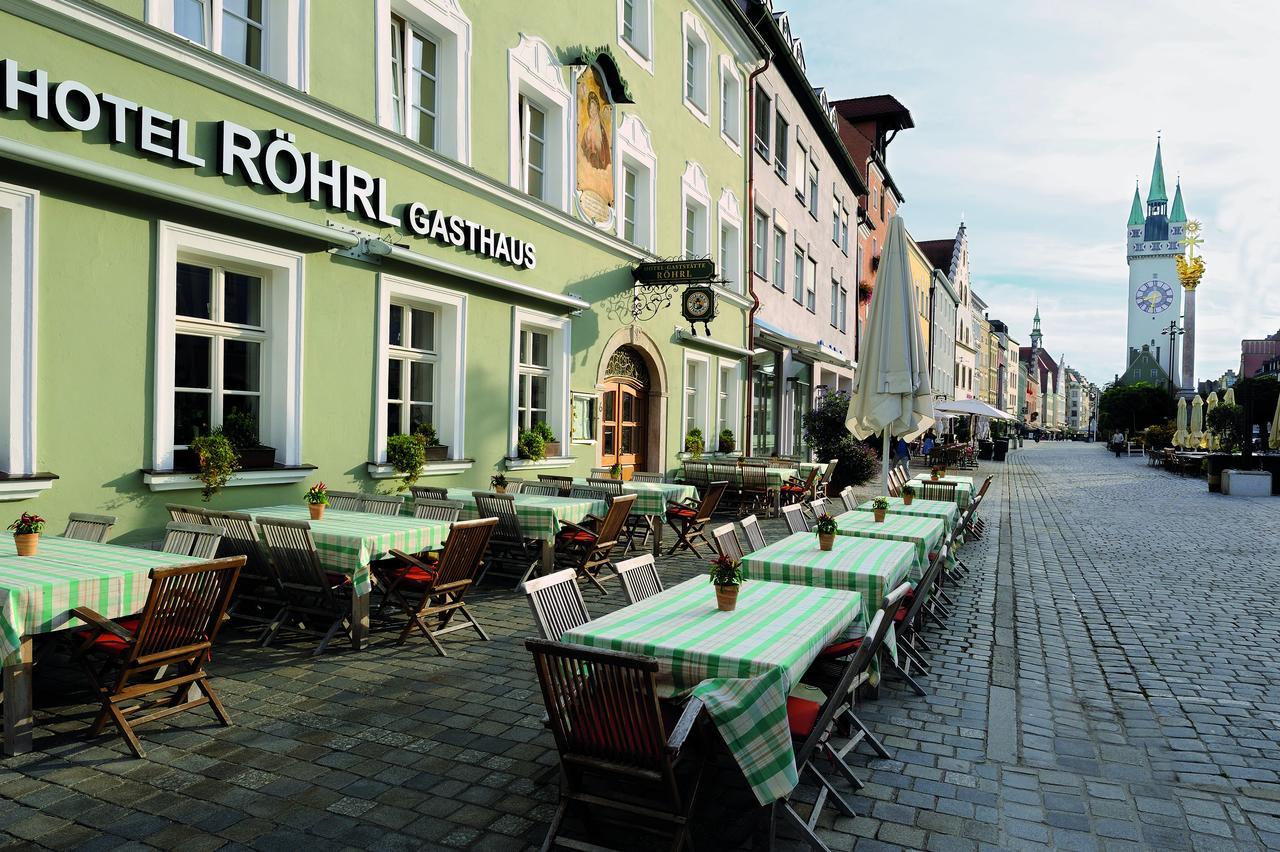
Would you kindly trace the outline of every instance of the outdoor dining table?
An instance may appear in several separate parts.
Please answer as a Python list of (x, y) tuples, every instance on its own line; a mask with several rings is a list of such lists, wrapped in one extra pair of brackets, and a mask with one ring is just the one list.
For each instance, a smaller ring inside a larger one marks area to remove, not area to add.
[[(971, 499), (974, 487), (974, 477), (960, 475), (948, 474), (939, 478), (936, 482), (946, 484), (953, 483), (957, 486), (955, 492), (957, 506), (962, 509), (967, 507)], [(913, 477), (911, 482), (917, 485), (934, 481), (929, 474), (920, 474)]]
[(32, 636), (82, 626), (69, 612), (77, 606), (87, 606), (109, 619), (140, 613), (146, 602), (152, 569), (195, 563), (201, 560), (157, 551), (41, 535), (36, 555), (18, 557), (12, 534), (0, 535), (0, 657), (3, 661), (4, 753), (11, 755), (30, 751), (33, 743), (32, 693)]
[[(604, 517), (608, 509), (608, 502), (601, 500), (515, 493), (514, 498), (514, 507), (523, 534), (540, 542), (540, 569), (542, 574), (549, 574), (554, 568), (555, 544), (561, 521), (578, 524), (589, 515)], [(447, 492), (447, 499), (463, 503), (461, 518), (466, 519), (478, 517), (479, 513), (472, 490), (451, 487)]]
[[(937, 518), (943, 521), (946, 533), (949, 534), (959, 519), (959, 508), (955, 502), (914, 499), (910, 505), (905, 504), (902, 497), (888, 497), (889, 506), (886, 514)], [(857, 511), (869, 513), (874, 511), (873, 501), (869, 500), (857, 506)]]
[(714, 587), (703, 577), (696, 577), (648, 598), (595, 619), (564, 634), (561, 641), (655, 657), (659, 663), (658, 686), (663, 697), (693, 696), (700, 698), (759, 802), (766, 805), (793, 790), (799, 778), (786, 713), (786, 698), (824, 646), (844, 636), (850, 628), (862, 628), (862, 596), (858, 592), (752, 580), (741, 585), (735, 611), (721, 612), (716, 608)]
[(866, 512), (852, 511), (836, 516), (837, 542), (846, 537), (854, 537), (906, 543), (913, 547), (914, 557), (910, 578), (914, 582), (921, 579), (928, 566), (930, 552), (939, 550), (946, 536), (946, 525), (938, 518), (892, 514), (886, 514), (883, 522), (876, 522), (874, 514)]
[[(680, 483), (646, 482), (626, 481), (623, 485), (623, 492), (636, 495), (637, 499), (632, 505), (631, 514), (643, 516), (653, 535), (652, 553), (656, 557), (660, 555), (664, 521), (668, 502), (680, 503), (688, 499), (698, 500), (698, 492), (692, 485)], [(584, 478), (574, 478), (573, 484), (590, 488), (590, 482)]]
[(390, 516), (373, 513), (327, 509), (321, 520), (311, 520), (308, 509), (302, 505), (279, 505), (242, 510), (258, 521), (267, 518), (308, 521), (321, 564), (328, 571), (345, 575), (352, 579), (351, 643), (357, 649), (365, 647), (369, 631), (369, 603), (372, 586), (370, 564), (378, 560), (388, 558), (392, 549), (414, 554), (441, 549), (448, 535), (451, 524), (443, 521), (425, 520), (403, 515)]

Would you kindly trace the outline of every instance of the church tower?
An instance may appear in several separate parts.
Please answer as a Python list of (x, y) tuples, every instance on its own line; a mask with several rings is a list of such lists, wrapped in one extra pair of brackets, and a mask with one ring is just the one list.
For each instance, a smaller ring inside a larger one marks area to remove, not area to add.
[(1141, 380), (1180, 383), (1177, 336), (1168, 334), (1170, 324), (1181, 317), (1182, 294), (1175, 258), (1185, 251), (1181, 244), (1187, 220), (1179, 182), (1171, 211), (1165, 182), (1161, 144), (1158, 138), (1151, 180), (1144, 211), (1139, 190), (1136, 185), (1126, 232), (1127, 258), (1129, 269), (1127, 342), (1125, 361), (1126, 371), (1146, 346), (1165, 375), (1156, 377), (1138, 376)]

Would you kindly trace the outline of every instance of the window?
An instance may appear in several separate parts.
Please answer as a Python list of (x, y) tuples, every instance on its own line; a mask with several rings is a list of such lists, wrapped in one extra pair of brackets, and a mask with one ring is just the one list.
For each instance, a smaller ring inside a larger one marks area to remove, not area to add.
[(816, 258), (810, 257), (806, 285), (806, 304), (807, 310), (811, 313), (816, 313), (816, 283), (818, 267)]
[(642, 248), (651, 249), (654, 229), (653, 180), (656, 164), (656, 157), (652, 148), (648, 131), (634, 114), (628, 113), (622, 119), (616, 135), (618, 156), (621, 166), (618, 179), (620, 185), (614, 196), (621, 199), (621, 214), (619, 218), (619, 236), (631, 243)]
[(149, 24), (169, 31), (228, 59), (267, 74), (298, 88), (306, 88), (304, 39), (306, 4), (301, 0), (151, 0), (146, 5), (146, 19)]
[(840, 301), (839, 297), (840, 289), (839, 281), (832, 279), (830, 287), (830, 325), (834, 328), (839, 328), (839, 307)]
[(785, 231), (780, 228), (775, 228), (773, 235), (773, 259), (772, 282), (775, 288), (781, 291), (785, 291), (786, 284), (785, 271), (786, 243), (787, 239)]
[(779, 178), (785, 182), (787, 178), (788, 162), (787, 164), (789, 132), (789, 124), (779, 111), (775, 120), (774, 169)]
[(694, 15), (687, 11), (683, 13), (684, 29), (684, 70), (683, 91), (685, 104), (703, 123), (709, 123), (708, 93), (709, 73), (709, 40), (701, 23)]
[(682, 242), (685, 258), (700, 258), (709, 256), (709, 246), (708, 225), (710, 197), (705, 173), (697, 163), (689, 163), (682, 181), (683, 209), (682, 214)]
[(771, 120), (772, 116), (771, 101), (770, 95), (757, 84), (755, 100), (755, 117), (754, 146), (758, 155), (767, 162), (771, 159), (770, 149), (772, 134)]
[[(567, 207), (569, 195), (569, 119), (572, 96), (564, 80), (563, 70), (550, 46), (540, 39), (522, 34), (519, 44), (509, 51), (509, 185), (562, 210)], [(615, 197), (619, 196), (622, 187), (615, 185)]]
[(794, 251), (793, 286), (793, 298), (796, 303), (803, 305), (805, 296), (805, 264), (806, 260), (804, 250), (797, 246)]
[(848, 209), (842, 206), (841, 209), (841, 223), (840, 246), (843, 253), (847, 256), (849, 252), (849, 223), (850, 215)]
[(729, 57), (722, 56), (720, 62), (720, 126), (722, 137), (735, 151), (740, 151), (741, 142), (742, 106), (742, 81)]
[(457, 4), (435, 0), (374, 0), (380, 35), (375, 41), (377, 60), (376, 91), (378, 124), (404, 135), (430, 149), (464, 163), (469, 162), (469, 115), (470, 101), (469, 72), (471, 25)]
[(832, 222), (832, 242), (838, 246), (840, 243), (841, 221), (841, 201), (838, 195), (833, 195)]
[(156, 355), (156, 396), (152, 469), (160, 471), (172, 470), (174, 449), (187, 446), (196, 434), (208, 434), (234, 412), (246, 412), (257, 417), (261, 443), (276, 449), (276, 461), (292, 467), (301, 464), (301, 366), (302, 255), (259, 244), (161, 221), (157, 230)]
[(808, 202), (810, 215), (817, 220), (819, 213), (819, 201), (818, 197), (819, 181), (819, 171), (816, 162), (811, 159), (808, 163)]
[(638, 179), (635, 169), (624, 165), (623, 172), (623, 238), (634, 244), (636, 240), (637, 184)]
[(509, 437), (509, 450), (514, 457), (518, 431), (530, 429), (537, 423), (547, 423), (559, 439), (569, 432), (566, 422), (569, 406), (568, 377), (569, 373), (568, 352), (570, 325), (568, 319), (541, 314), (514, 307), (513, 318), (512, 428)]
[(633, 60), (652, 73), (652, 0), (619, 0), (618, 20), (619, 42), (625, 52), (631, 56)]
[(519, 335), (517, 367), (517, 425), (519, 430), (527, 430), (539, 423), (548, 422), (548, 386), (551, 379), (550, 360), (550, 334), (538, 329), (522, 328)]
[(39, 192), (22, 186), (0, 183), (0, 271), (0, 297), (5, 307), (0, 312), (0, 327), (7, 346), (4, 359), (0, 363), (0, 378), (7, 390), (0, 400), (0, 470), (15, 479), (6, 481), (0, 478), (0, 494), (10, 500), (32, 497), (52, 486), (53, 479), (23, 481), (16, 478), (37, 473), (37, 377), (38, 327), (37, 318), (40, 199)]
[(540, 107), (534, 104), (526, 97), (520, 97), (521, 117), (522, 158), (524, 179), (522, 190), (536, 198), (545, 200), (546, 182), (546, 115)]
[(796, 195), (802, 202), (805, 200), (806, 186), (805, 180), (806, 176), (806, 164), (808, 160), (808, 149), (804, 142), (797, 139), (797, 157), (798, 169), (796, 175)]
[(437, 58), (438, 50), (436, 42), (398, 16), (392, 16), (392, 77), (391, 81), (395, 128), (421, 144), (434, 150), (437, 146), (436, 135), (438, 68)]
[[(684, 377), (683, 421), (685, 434), (696, 428), (702, 431), (705, 439), (710, 438), (706, 434), (708, 430), (708, 413), (707, 406), (710, 389), (708, 383), (709, 361), (703, 357), (685, 352)], [(706, 445), (710, 446), (711, 442), (707, 440)]]
[(411, 434), (422, 424), (435, 425), (436, 383), (436, 368), (439, 354), (436, 345), (436, 330), (439, 324), (439, 316), (431, 309), (398, 302), (389, 305), (387, 371), (387, 406), (385, 435)]
[(737, 434), (739, 423), (739, 406), (740, 384), (738, 379), (739, 371), (736, 363), (724, 360), (720, 360), (719, 365), (717, 404), (717, 420), (716, 424), (717, 438), (719, 433), (728, 430)]
[(742, 257), (741, 212), (737, 198), (731, 190), (724, 188), (718, 203), (719, 243), (719, 273), (726, 288), (737, 292), (741, 290), (742, 277), (741, 266)]
[(879, 202), (879, 186), (873, 186), (871, 193), (871, 208), (875, 209), (879, 207), (882, 216), (883, 208)]
[(571, 424), (571, 441), (578, 443), (592, 443), (596, 440), (597, 428), (597, 397), (593, 394), (582, 394), (574, 393), (572, 397)]
[(842, 333), (847, 332), (847, 320), (848, 292), (842, 281), (839, 291), (840, 302), (839, 315), (839, 328)]
[(754, 214), (753, 231), (753, 272), (757, 277), (766, 278), (769, 272), (769, 226), (768, 217), (762, 211), (756, 210)]

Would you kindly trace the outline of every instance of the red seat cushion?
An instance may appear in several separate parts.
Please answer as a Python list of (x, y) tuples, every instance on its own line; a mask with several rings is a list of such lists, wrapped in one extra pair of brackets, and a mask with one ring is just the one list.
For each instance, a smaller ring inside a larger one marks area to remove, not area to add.
[(696, 518), (697, 514), (696, 510), (688, 507), (672, 506), (667, 509), (667, 517), (683, 518), (687, 518), (691, 519)]
[(424, 568), (406, 563), (398, 563), (386, 572), (393, 579), (403, 583), (418, 584), (427, 584), (433, 582), (437, 576), (439, 560), (436, 556), (429, 554), (420, 558), (428, 567)]
[(807, 493), (808, 489), (803, 486), (798, 485), (784, 484), (782, 487), (782, 491), (786, 493)]
[(935, 561), (938, 557), (939, 553), (935, 551), (929, 551), (928, 556), (928, 560), (931, 562)]
[(789, 729), (794, 738), (807, 738), (813, 730), (821, 710), (821, 705), (811, 700), (791, 696), (787, 698), (787, 713)]
[(862, 642), (862, 638), (850, 640), (831, 644), (818, 653), (820, 657), (839, 657), (846, 656), (856, 651), (860, 646)]
[[(118, 655), (127, 651), (130, 644), (123, 639), (111, 633), (103, 631), (93, 638), (93, 649), (112, 655)], [(131, 616), (115, 620), (115, 623), (132, 633), (136, 633), (141, 621), (141, 616)], [(82, 641), (97, 631), (97, 628), (91, 627), (75, 631), (75, 636), (78, 640)]]
[(578, 542), (593, 543), (597, 540), (597, 536), (589, 531), (584, 530), (564, 529), (556, 536), (558, 540), (564, 542)]

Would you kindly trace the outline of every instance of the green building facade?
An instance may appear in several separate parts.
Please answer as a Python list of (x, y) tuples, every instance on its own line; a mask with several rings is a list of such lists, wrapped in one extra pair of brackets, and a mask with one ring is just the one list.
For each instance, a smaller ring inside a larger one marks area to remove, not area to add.
[[(689, 430), (741, 432), (748, 298), (743, 285), (747, 79), (763, 56), (732, 2), (437, 0), (30, 0), (0, 0), (0, 280), (6, 353), (0, 498), (59, 525), (70, 510), (115, 514), (125, 540), (156, 538), (167, 502), (196, 503), (200, 485), (184, 467), (187, 441), (248, 411), (270, 452), (238, 473), (210, 505), (227, 508), (297, 502), (308, 483), (323, 479), (333, 489), (394, 491), (398, 483), (386, 459), (387, 436), (430, 422), (448, 451), (422, 469), (421, 484), (484, 487), (492, 475), (575, 474), (618, 461), (629, 470), (670, 470)], [(714, 259), (721, 281), (712, 286), (719, 315), (695, 335), (681, 313), (680, 288), (635, 291), (632, 272), (642, 261), (690, 256)], [(540, 463), (516, 458), (518, 433), (542, 420), (560, 447)]]

